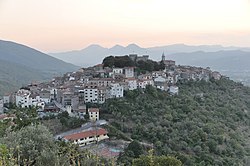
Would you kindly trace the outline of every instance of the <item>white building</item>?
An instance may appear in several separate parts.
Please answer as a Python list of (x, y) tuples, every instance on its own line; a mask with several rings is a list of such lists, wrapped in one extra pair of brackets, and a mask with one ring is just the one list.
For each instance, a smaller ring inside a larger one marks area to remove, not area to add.
[(98, 121), (99, 119), (99, 109), (97, 108), (90, 108), (88, 109), (89, 119), (92, 121)]
[(126, 79), (127, 78), (133, 78), (134, 76), (134, 67), (125, 67), (124, 69)]
[(123, 86), (122, 86), (118, 83), (112, 83), (107, 91), (108, 91), (107, 94), (107, 98), (118, 98), (123, 97), (123, 93), (124, 91)]
[(74, 144), (78, 144), (80, 146), (84, 146), (98, 142), (109, 138), (107, 134), (109, 133), (105, 130), (106, 129), (100, 128), (96, 129), (93, 129), (85, 131), (83, 131), (67, 135), (63, 137), (64, 139), (69, 141), (73, 141)]
[(140, 88), (145, 89), (147, 85), (155, 86), (154, 85), (154, 81), (151, 79), (141, 79), (143, 80), (139, 80), (138, 83), (138, 88)]
[(26, 108), (24, 107), (28, 108), (32, 103), (30, 100), (30, 98), (31, 92), (29, 90), (22, 89), (18, 90), (18, 91), (16, 95), (16, 106), (21, 106), (19, 107)]
[(137, 80), (134, 78), (129, 78), (125, 80), (128, 84), (128, 90), (133, 90), (137, 89)]
[(3, 113), (4, 102), (3, 99), (0, 99), (0, 114)]
[(121, 68), (113, 68), (113, 74), (123, 74), (123, 69)]
[(42, 101), (39, 95), (31, 94), (32, 93), (28, 90), (24, 89), (20, 89), (20, 91), (19, 89), (16, 95), (16, 106), (19, 106), (23, 108), (26, 108), (34, 106), (41, 107), (43, 109), (44, 109), (45, 103), (46, 102)]
[(84, 102), (87, 103), (89, 102), (94, 103), (98, 103), (98, 89), (99, 88), (95, 87), (90, 88), (92, 87), (88, 87), (84, 89)]
[(175, 95), (177, 95), (179, 92), (179, 88), (176, 86), (170, 86), (169, 89), (169, 93)]
[(98, 102), (99, 104), (103, 104), (106, 100), (106, 98), (107, 88), (105, 87), (99, 87), (98, 90)]
[(6, 104), (10, 103), (10, 95), (4, 95), (3, 98), (3, 103)]

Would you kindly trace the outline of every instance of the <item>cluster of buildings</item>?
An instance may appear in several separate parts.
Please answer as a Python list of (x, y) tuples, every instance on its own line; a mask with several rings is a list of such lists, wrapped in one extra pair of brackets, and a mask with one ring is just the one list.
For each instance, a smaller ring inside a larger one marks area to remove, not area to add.
[[(148, 84), (164, 91), (167, 91), (172, 94), (178, 94), (179, 89), (176, 85), (177, 81), (194, 80), (198, 81), (203, 80), (207, 81), (211, 78), (220, 79), (222, 75), (218, 72), (214, 72), (207, 68), (206, 69), (199, 67), (184, 66), (176, 65), (174, 61), (165, 59), (164, 52), (162, 56), (162, 61), (165, 65), (165, 69), (160, 71), (155, 71), (144, 74), (135, 73), (135, 67), (114, 68), (104, 67), (102, 63), (95, 66), (87, 68), (82, 68), (75, 72), (67, 73), (60, 77), (55, 77), (52, 81), (44, 83), (33, 83), (24, 88), (22, 88), (15, 93), (9, 95), (5, 95), (1, 101), (0, 99), (0, 112), (1, 110), (1, 103), (5, 104), (8, 103), (14, 103), (18, 106), (25, 108), (35, 106), (39, 107), (46, 112), (56, 112), (63, 109), (73, 113), (82, 115), (84, 111), (86, 111), (85, 103), (92, 103), (103, 104), (107, 99), (114, 98), (120, 98), (124, 96), (124, 91), (139, 89), (145, 89)], [(137, 56), (135, 53), (128, 56), (133, 60), (148, 60), (148, 56)], [(56, 102), (57, 104), (51, 104), (52, 101)]]

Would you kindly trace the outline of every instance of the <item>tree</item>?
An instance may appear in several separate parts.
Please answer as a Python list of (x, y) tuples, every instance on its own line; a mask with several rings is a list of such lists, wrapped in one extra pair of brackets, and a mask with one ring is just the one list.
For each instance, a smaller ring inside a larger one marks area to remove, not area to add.
[(54, 139), (53, 137), (45, 126), (41, 125), (32, 125), (24, 127), (18, 131), (7, 133), (7, 137), (3, 138), (3, 142), (7, 145), (7, 148), (12, 150), (13, 156), (16, 160), (18, 165), (47, 165), (49, 160), (50, 165), (51, 164), (55, 164), (57, 161), (57, 148), (55, 144), (54, 143)]
[(110, 68), (114, 67), (115, 63), (115, 58), (113, 56), (109, 56), (105, 58), (104, 59), (102, 63), (104, 64), (104, 67), (112, 67)]
[(170, 156), (153, 156), (152, 151), (151, 152), (150, 150), (149, 155), (145, 156), (140, 156), (142, 157), (133, 160), (133, 164), (131, 165), (136, 166), (182, 166), (182, 162), (174, 157)]

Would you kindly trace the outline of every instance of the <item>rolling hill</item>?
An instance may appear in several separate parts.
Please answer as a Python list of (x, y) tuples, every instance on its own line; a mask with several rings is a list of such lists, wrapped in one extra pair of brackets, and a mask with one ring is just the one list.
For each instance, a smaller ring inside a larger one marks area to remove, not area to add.
[(54, 75), (60, 75), (67, 72), (77, 70), (79, 67), (55, 58), (34, 49), (17, 43), (6, 41), (0, 40), (0, 95), (6, 92), (10, 92), (18, 88), (23, 85), (35, 80), (40, 81), (51, 79)]

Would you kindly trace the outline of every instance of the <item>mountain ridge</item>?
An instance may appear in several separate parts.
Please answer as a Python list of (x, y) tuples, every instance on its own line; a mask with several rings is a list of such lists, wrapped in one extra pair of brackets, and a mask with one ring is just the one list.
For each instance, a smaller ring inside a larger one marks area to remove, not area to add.
[(54, 76), (63, 74), (70, 71), (74, 71), (80, 68), (74, 65), (55, 58), (39, 51), (33, 48), (15, 42), (9, 41), (0, 40), (0, 95), (3, 95), (4, 93), (12, 91), (18, 88), (24, 84), (27, 84), (34, 80), (38, 81), (42, 81), (50, 79)]

